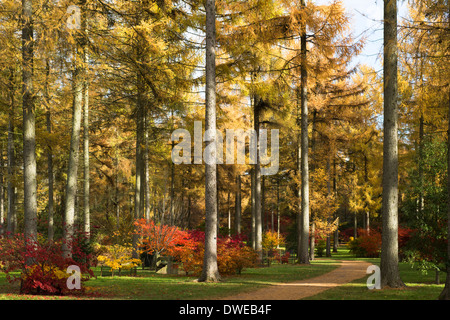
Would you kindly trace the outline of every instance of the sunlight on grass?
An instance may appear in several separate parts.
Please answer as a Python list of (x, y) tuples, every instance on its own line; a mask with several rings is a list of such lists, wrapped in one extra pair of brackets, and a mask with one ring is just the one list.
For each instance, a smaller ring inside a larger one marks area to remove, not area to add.
[[(349, 254), (345, 248), (340, 248), (338, 252), (333, 254), (333, 258), (318, 258), (309, 265), (283, 264), (273, 264), (269, 267), (251, 268), (243, 271), (241, 275), (223, 277), (220, 283), (206, 283), (196, 282), (197, 277), (180, 275), (165, 275), (157, 274), (153, 271), (138, 269), (137, 276), (129, 276), (99, 277), (99, 270), (95, 270), (97, 277), (83, 283), (87, 295), (82, 297), (78, 296), (61, 297), (57, 296), (41, 296), (19, 295), (19, 283), (11, 284), (7, 282), (4, 274), (0, 273), (0, 300), (26, 299), (41, 300), (64, 299), (119, 299), (142, 300), (173, 300), (208, 299), (224, 297), (239, 293), (252, 291), (262, 287), (278, 283), (297, 281), (312, 278), (329, 272), (339, 267), (340, 260), (363, 260), (379, 266), (379, 259), (357, 259)], [(401, 277), (408, 287), (404, 289), (368, 290), (366, 283), (368, 276), (352, 282), (326, 291), (317, 295), (307, 298), (307, 300), (374, 300), (390, 300), (394, 299), (429, 300), (437, 299), (437, 297), (442, 290), (444, 285), (433, 285), (435, 273), (423, 274), (406, 263), (400, 263)]]

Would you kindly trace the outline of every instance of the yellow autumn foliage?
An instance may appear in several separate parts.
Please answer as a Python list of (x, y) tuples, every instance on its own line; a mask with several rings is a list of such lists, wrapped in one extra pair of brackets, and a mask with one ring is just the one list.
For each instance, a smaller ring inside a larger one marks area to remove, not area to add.
[(100, 265), (109, 267), (113, 270), (124, 269), (130, 269), (134, 267), (139, 266), (141, 262), (139, 259), (132, 258), (132, 248), (129, 246), (124, 246), (116, 244), (117, 245), (104, 246), (104, 253), (98, 256), (97, 259)]

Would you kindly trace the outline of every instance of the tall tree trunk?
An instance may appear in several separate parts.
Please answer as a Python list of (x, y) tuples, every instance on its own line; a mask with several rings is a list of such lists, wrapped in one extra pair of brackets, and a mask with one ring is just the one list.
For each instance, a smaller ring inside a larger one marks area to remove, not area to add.
[(25, 234), (27, 239), (31, 239), (36, 237), (36, 216), (37, 212), (36, 197), (36, 168), (35, 137), (35, 110), (33, 92), (33, 85), (32, 81), (33, 75), (33, 52), (34, 48), (33, 31), (33, 17), (32, 0), (22, 0), (22, 17), (23, 21), (22, 30), (22, 67), (23, 65), (22, 76), (23, 112), (24, 148), (23, 156), (24, 158), (24, 208)]
[(251, 186), (251, 241), (252, 249), (256, 250), (256, 213), (255, 204), (256, 206), (255, 197), (255, 172), (254, 168), (251, 168), (250, 172), (250, 176), (251, 182), (250, 180)]
[(236, 186), (235, 207), (235, 213), (234, 224), (235, 234), (238, 235), (241, 233), (241, 176), (238, 174), (236, 177)]
[(280, 236), (280, 180), (277, 180), (277, 215), (277, 240), (279, 240)]
[[(296, 193), (298, 204), (298, 213), (296, 217), (297, 227), (297, 257), (301, 256), (300, 255), (301, 249), (302, 221), (302, 205), (301, 207), (302, 200), (301, 173), (302, 172), (301, 167), (301, 130), (297, 135), (297, 164), (296, 173), (299, 181), (296, 185)], [(296, 122), (297, 126), (301, 129), (301, 110), (300, 95), (301, 88), (299, 87), (296, 91), (297, 97), (296, 102), (297, 100), (297, 115)]]
[[(143, 100), (144, 91), (143, 80), (140, 71), (138, 70), (136, 81), (137, 90), (136, 111), (136, 148), (135, 171), (136, 176), (135, 181), (134, 204), (134, 220), (141, 218), (141, 203), (143, 200), (141, 197), (142, 194), (141, 189), (143, 184), (142, 181), (143, 180), (142, 173), (142, 157), (143, 153), (142, 146), (144, 130), (143, 115), (144, 111)], [(132, 254), (133, 258), (138, 258), (138, 236), (135, 232), (132, 237), (132, 244), (133, 250)]]
[[(170, 219), (170, 225), (172, 225), (174, 224), (175, 214), (175, 201), (174, 197), (175, 197), (174, 191), (175, 187), (175, 171), (174, 173), (175, 167), (174, 168), (175, 165), (172, 161), (170, 165), (171, 174), (171, 178), (170, 195), (170, 216), (169, 221)], [(174, 146), (174, 143), (172, 140), (172, 150)]]
[(216, 179), (217, 165), (216, 114), (216, 95), (215, 46), (216, 40), (215, 17), (215, 0), (206, 0), (205, 6), (206, 14), (206, 86), (205, 90), (206, 104), (205, 129), (209, 134), (206, 139), (206, 147), (210, 152), (208, 157), (211, 159), (205, 159), (205, 246), (203, 266), (201, 275), (199, 281), (212, 282), (216, 282), (220, 280), (217, 262), (217, 183)]
[(8, 124), (7, 149), (7, 218), (7, 227), (6, 231), (9, 233), (14, 234), (16, 230), (17, 220), (16, 215), (15, 202), (15, 183), (13, 182), (13, 178), (15, 175), (15, 155), (14, 136), (14, 132), (15, 94), (14, 71), (11, 67), (10, 71), (9, 86), (9, 94), (10, 106)]
[[(307, 95), (307, 78), (308, 74), (306, 65), (307, 59), (306, 24), (303, 22), (301, 29), (301, 93), (301, 166), (301, 231), (299, 235), (300, 250), (299, 251), (298, 262), (302, 264), (310, 264), (308, 251), (309, 243), (309, 176), (308, 153), (308, 118)], [(302, 0), (301, 5), (304, 9), (306, 6), (306, 1)]]
[[(47, 162), (48, 166), (47, 170), (48, 174), (48, 241), (52, 242), (54, 238), (54, 211), (53, 176), (53, 158), (52, 147), (50, 143), (47, 147)], [(44, 91), (44, 97), (47, 111), (46, 112), (46, 128), (48, 133), (51, 134), (52, 130), (51, 119), (50, 100), (49, 91), (49, 87), (50, 65), (48, 57), (46, 60), (46, 79)]]
[(227, 213), (228, 231), (228, 235), (230, 238), (231, 234), (231, 211), (230, 194), (232, 192), (228, 191), (227, 204)]
[[(85, 74), (83, 43), (85, 40), (84, 34), (77, 34), (77, 42), (75, 56), (72, 88), (73, 98), (73, 105), (72, 128), (68, 163), (67, 176), (66, 193), (64, 214), (63, 243), (63, 255), (66, 257), (72, 257), (72, 243), (74, 234), (77, 199), (77, 185), (79, 158), (80, 140), (81, 125), (83, 104), (83, 86)], [(82, 0), (79, 2), (81, 9), (81, 14), (82, 24), (84, 24), (85, 16), (85, 8), (86, 0)]]
[[(368, 208), (366, 208), (366, 210), (364, 213), (364, 223), (366, 230), (367, 234), (370, 234), (370, 213)], [(368, 159), (366, 155), (364, 153), (364, 180), (366, 185), (368, 185), (369, 182), (368, 177)]]
[[(84, 120), (83, 125), (84, 141), (83, 150), (84, 156), (83, 158), (84, 162), (83, 166), (84, 170), (83, 197), (84, 196), (83, 202), (84, 210), (84, 219), (83, 230), (87, 238), (90, 238), (90, 195), (89, 197), (90, 189), (90, 172), (89, 149), (89, 84), (87, 74), (88, 76), (88, 68), (89, 58), (86, 43), (84, 43), (84, 63), (86, 70), (86, 76), (83, 82), (84, 104)], [(85, 28), (85, 32), (87, 32), (87, 28)]]
[(118, 154), (117, 156), (118, 151), (116, 149), (114, 163), (116, 175), (115, 173), (114, 188), (115, 189), (114, 194), (115, 210), (116, 216), (116, 226), (117, 230), (120, 230), (120, 216), (119, 195), (119, 165)]
[(398, 89), (397, 84), (397, 0), (384, 0), (384, 108), (384, 131), (383, 154), (383, 172), (382, 215), (382, 242), (380, 266), (381, 268), (381, 283), (382, 287), (391, 287), (396, 288), (405, 286), (399, 276), (398, 262), (398, 139), (397, 132), (398, 128), (397, 123), (398, 116), (397, 93)]
[(262, 234), (263, 234), (267, 227), (266, 224), (269, 222), (267, 222), (265, 202), (266, 193), (265, 186), (265, 177), (263, 174), (261, 177), (261, 226)]
[[(332, 180), (331, 170), (330, 157), (327, 157), (326, 167), (327, 171), (327, 196), (330, 197), (331, 195), (331, 178)], [(327, 234), (326, 241), (326, 257), (331, 257), (331, 234)], [(328, 217), (327, 220), (328, 223), (332, 222), (330, 220), (330, 218), (332, 217)], [(329, 155), (332, 155), (331, 150), (329, 150)]]
[[(316, 126), (317, 110), (313, 110), (312, 129), (311, 149), (312, 157), (311, 161), (312, 160), (311, 170), (314, 174), (316, 163)], [(310, 260), (314, 260), (315, 258), (315, 226), (316, 228), (315, 221), (315, 215), (314, 211), (311, 211), (310, 216), (311, 214), (311, 220), (310, 243), (310, 247), (309, 252)], [(315, 180), (311, 179), (311, 182), (314, 186), (314, 181)]]
[(261, 103), (261, 99), (255, 94), (254, 111), (254, 129), (256, 133), (257, 146), (256, 150), (256, 164), (254, 165), (255, 175), (255, 215), (255, 249), (258, 255), (259, 262), (262, 262), (262, 222), (262, 189), (261, 166), (260, 160), (259, 135), (260, 119)]
[[(334, 233), (333, 248), (333, 252), (338, 252), (339, 240), (339, 217), (337, 211), (335, 215), (336, 217), (336, 229)], [(336, 173), (337, 175), (336, 168), (336, 159), (334, 156), (333, 161), (333, 193), (336, 198), (337, 196), (337, 180)]]
[(23, 150), (24, 172), (24, 235), (26, 240), (34, 242), (37, 241), (37, 189), (36, 176), (37, 172), (36, 163), (35, 121), (35, 110), (33, 92), (33, 46), (34, 42), (33, 37), (33, 11), (32, 0), (22, 0), (22, 68), (22, 79), (23, 113)]
[(419, 188), (418, 209), (418, 213), (421, 218), (424, 207), (423, 183), (423, 155), (424, 133), (424, 118), (422, 110), (419, 122), (419, 144), (418, 148), (419, 150), (418, 177)]
[(150, 204), (150, 195), (149, 174), (149, 159), (148, 155), (149, 147), (148, 124), (148, 112), (146, 112), (145, 123), (145, 147), (144, 160), (143, 158), (144, 164), (144, 178), (145, 184), (144, 182), (145, 204), (145, 219), (150, 222), (150, 213), (151, 209)]

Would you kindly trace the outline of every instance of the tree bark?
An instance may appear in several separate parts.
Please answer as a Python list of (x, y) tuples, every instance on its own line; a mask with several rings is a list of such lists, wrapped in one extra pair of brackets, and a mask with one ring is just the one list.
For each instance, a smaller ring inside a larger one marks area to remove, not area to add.
[[(307, 80), (308, 74), (306, 65), (307, 59), (306, 24), (304, 23), (301, 28), (301, 87), (300, 91), (301, 99), (301, 185), (301, 229), (299, 235), (299, 247), (298, 262), (302, 264), (310, 264), (308, 251), (309, 243), (309, 177), (308, 152), (308, 117), (307, 94)], [(301, 5), (304, 9), (306, 6), (306, 1), (302, 0)]]
[(144, 164), (144, 178), (145, 184), (144, 182), (145, 204), (145, 219), (150, 222), (150, 213), (151, 209), (150, 204), (150, 195), (149, 174), (149, 159), (148, 155), (149, 149), (148, 125), (148, 112), (146, 112), (145, 119), (145, 147), (144, 160), (143, 158)]
[[(63, 243), (62, 248), (64, 257), (72, 257), (72, 243), (75, 230), (76, 201), (79, 158), (80, 140), (81, 124), (83, 104), (83, 86), (85, 74), (84, 59), (84, 52), (82, 51), (83, 43), (85, 40), (83, 34), (77, 34), (77, 40), (76, 51), (74, 59), (74, 67), (72, 88), (73, 98), (73, 105), (72, 128), (69, 155), (67, 174), (66, 194), (64, 214)], [(79, 2), (81, 9), (81, 15), (82, 23), (84, 23), (85, 6), (86, 0), (82, 0)]]
[(260, 98), (255, 94), (254, 111), (254, 129), (256, 133), (257, 146), (256, 157), (256, 164), (254, 165), (255, 173), (255, 190), (254, 188), (255, 196), (255, 249), (258, 255), (259, 262), (262, 262), (262, 202), (262, 187), (261, 168), (260, 157), (259, 138), (260, 114), (261, 108), (260, 103)]
[(228, 190), (227, 205), (227, 215), (228, 231), (228, 235), (230, 238), (231, 234), (231, 209), (230, 196), (231, 192), (229, 191)]
[(238, 174), (236, 178), (236, 186), (235, 207), (235, 217), (234, 222), (235, 234), (238, 235), (241, 233), (241, 176)]
[(398, 115), (397, 94), (398, 96), (397, 77), (397, 0), (384, 0), (384, 108), (384, 131), (383, 154), (383, 180), (382, 184), (383, 188), (382, 199), (382, 242), (380, 268), (381, 268), (381, 286), (397, 288), (405, 286), (399, 276), (398, 261), (398, 135), (398, 124), (397, 126)]
[(7, 227), (6, 231), (9, 233), (14, 234), (16, 230), (17, 220), (16, 216), (15, 203), (16, 194), (15, 193), (15, 185), (13, 181), (15, 170), (15, 157), (14, 134), (14, 114), (15, 106), (14, 71), (11, 67), (10, 71), (9, 86), (9, 94), (10, 106), (8, 124), (7, 149), (7, 217)]
[[(143, 153), (142, 146), (144, 130), (143, 125), (143, 96), (144, 92), (142, 76), (138, 69), (136, 80), (137, 91), (136, 110), (136, 147), (135, 170), (136, 177), (135, 180), (134, 207), (134, 220), (141, 218), (141, 203), (143, 200), (141, 197), (142, 179), (143, 181), (142, 172), (142, 157)], [(132, 245), (133, 249), (132, 254), (133, 258), (138, 258), (138, 236), (135, 232), (132, 237)]]
[[(52, 242), (54, 238), (54, 211), (53, 176), (53, 158), (52, 147), (50, 143), (47, 147), (47, 161), (48, 169), (47, 167), (48, 177), (48, 241)], [(49, 60), (47, 57), (46, 64), (46, 80), (44, 92), (44, 96), (47, 110), (46, 113), (46, 128), (48, 133), (51, 134), (52, 130), (51, 119), (50, 100), (48, 87), (49, 85), (50, 67)]]
[[(86, 43), (84, 43), (84, 63), (86, 70), (86, 76), (83, 83), (84, 103), (84, 115), (83, 128), (84, 138), (83, 151), (84, 155), (83, 159), (84, 175), (83, 191), (84, 221), (83, 230), (86, 236), (89, 240), (90, 236), (90, 195), (89, 197), (90, 189), (90, 172), (89, 149), (89, 84), (87, 76), (88, 72), (88, 53)], [(87, 28), (84, 28), (85, 32), (87, 32)]]
[(216, 94), (215, 47), (216, 39), (215, 16), (215, 0), (206, 0), (205, 6), (206, 14), (206, 86), (205, 90), (206, 104), (205, 129), (209, 134), (206, 140), (206, 149), (212, 151), (208, 157), (213, 159), (205, 159), (205, 246), (203, 266), (201, 275), (198, 281), (207, 282), (216, 282), (220, 280), (217, 262), (217, 183), (216, 179), (217, 165), (216, 125)]
[[(173, 225), (174, 224), (175, 214), (175, 196), (174, 192), (175, 186), (175, 171), (174, 173), (175, 168), (175, 164), (172, 162), (170, 165), (171, 174), (170, 197), (170, 215), (169, 222), (170, 220), (170, 225)], [(174, 143), (172, 140), (172, 150), (174, 146)]]
[(26, 240), (34, 242), (37, 241), (37, 188), (36, 177), (37, 173), (36, 162), (35, 122), (35, 110), (33, 92), (33, 52), (34, 48), (33, 29), (33, 11), (32, 0), (22, 0), (22, 19), (23, 23), (22, 28), (22, 84), (23, 106), (23, 150), (24, 172), (24, 235)]
[[(316, 162), (316, 155), (315, 157), (316, 149), (316, 126), (317, 110), (313, 110), (312, 127), (311, 151), (312, 155), (311, 164), (312, 162), (311, 169), (314, 174)], [(311, 210), (310, 215), (311, 220), (310, 240), (309, 247), (310, 245), (309, 253), (310, 259), (311, 261), (315, 260), (315, 212)], [(311, 179), (311, 182), (314, 186), (314, 179)]]
[(255, 250), (256, 248), (256, 222), (255, 195), (255, 171), (253, 167), (250, 171), (250, 176), (251, 182), (250, 180), (251, 186), (251, 241), (252, 249)]

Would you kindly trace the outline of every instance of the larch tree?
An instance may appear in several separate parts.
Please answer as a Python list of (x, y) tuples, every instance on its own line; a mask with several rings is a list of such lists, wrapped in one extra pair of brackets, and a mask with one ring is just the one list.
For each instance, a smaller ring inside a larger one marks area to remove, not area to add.
[[(300, 33), (301, 37), (301, 46), (300, 53), (301, 57), (300, 66), (300, 75), (301, 79), (300, 86), (300, 108), (301, 138), (299, 155), (301, 155), (301, 165), (300, 169), (301, 181), (301, 217), (299, 220), (300, 225), (299, 234), (298, 263), (305, 264), (309, 264), (309, 256), (308, 252), (309, 246), (309, 225), (310, 221), (309, 212), (309, 165), (308, 161), (309, 149), (308, 122), (308, 103), (307, 105), (308, 93), (307, 46), (306, 18), (302, 24)], [(302, 0), (301, 5), (303, 9), (306, 7), (306, 1)]]
[(399, 275), (398, 262), (398, 154), (398, 102), (397, 65), (397, 0), (384, 0), (384, 63), (383, 67), (384, 93), (383, 148), (382, 217), (382, 241), (380, 267), (381, 269), (381, 283), (382, 287), (391, 287), (396, 288), (405, 286)]
[[(66, 257), (72, 257), (72, 247), (71, 242), (73, 241), (75, 225), (75, 217), (77, 189), (78, 170), (79, 162), (79, 152), (82, 114), (83, 106), (83, 94), (84, 80), (86, 76), (84, 60), (85, 60), (83, 50), (87, 50), (84, 44), (86, 40), (85, 34), (85, 30), (81, 30), (81, 24), (78, 29), (73, 29), (76, 40), (76, 46), (74, 50), (74, 62), (72, 80), (73, 108), (72, 112), (72, 124), (68, 164), (65, 200), (63, 234), (64, 234), (63, 249), (63, 255)], [(84, 25), (86, 10), (86, 0), (80, 0), (78, 3), (81, 9), (82, 24)]]
[(83, 80), (83, 151), (83, 199), (84, 217), (83, 230), (86, 237), (90, 238), (90, 172), (89, 149), (89, 73), (89, 66), (88, 37), (88, 19), (87, 12), (86, 10), (84, 19), (82, 21), (83, 25), (81, 26), (85, 34), (83, 44), (82, 42), (83, 62), (85, 69), (85, 76)]
[(206, 60), (205, 64), (206, 70), (205, 95), (206, 100), (205, 129), (205, 140), (206, 142), (205, 151), (205, 248), (202, 272), (199, 281), (206, 282), (216, 282), (220, 280), (220, 276), (217, 263), (217, 177), (217, 155), (216, 120), (216, 74), (215, 67), (216, 61), (215, 57), (216, 45), (216, 17), (215, 0), (206, 0), (205, 6), (206, 14)]
[(37, 184), (36, 179), (37, 175), (36, 158), (35, 115), (35, 110), (33, 84), (33, 60), (34, 50), (33, 27), (33, 0), (22, 0), (22, 84), (23, 106), (23, 150), (24, 172), (24, 234), (26, 241), (37, 242)]

